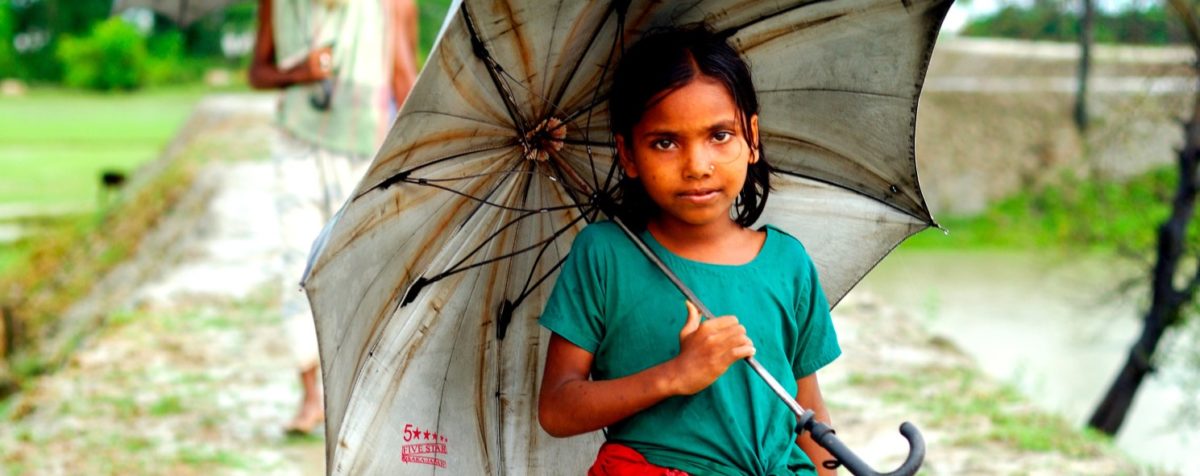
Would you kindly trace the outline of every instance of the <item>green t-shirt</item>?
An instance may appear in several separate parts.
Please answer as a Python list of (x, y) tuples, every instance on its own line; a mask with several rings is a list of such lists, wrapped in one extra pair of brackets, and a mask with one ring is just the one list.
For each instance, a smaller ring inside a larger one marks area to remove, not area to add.
[[(591, 377), (595, 380), (613, 379), (633, 374), (671, 359), (679, 352), (678, 334), (686, 319), (684, 297), (612, 222), (600, 222), (587, 226), (575, 239), (539, 323), (594, 355)], [(746, 363), (736, 363), (710, 387), (692, 396), (670, 398), (608, 427), (607, 439), (632, 447), (656, 465), (684, 470), (692, 474), (765, 475), (814, 474), (813, 465), (795, 442), (793, 414)], [(716, 315), (737, 315), (756, 347), (756, 359), (794, 396), (796, 379), (812, 374), (841, 354), (826, 302), (813, 264), (798, 240), (768, 225), (766, 241), (754, 261), (738, 266), (708, 264), (679, 257), (657, 243), (648, 231), (641, 234), (645, 242)]]

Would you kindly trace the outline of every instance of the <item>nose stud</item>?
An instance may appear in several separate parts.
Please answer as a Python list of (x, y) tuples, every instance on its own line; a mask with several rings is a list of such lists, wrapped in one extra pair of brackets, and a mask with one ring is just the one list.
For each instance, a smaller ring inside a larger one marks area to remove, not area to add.
[(711, 172), (715, 171), (715, 166), (714, 164), (710, 164), (709, 172), (711, 173)]

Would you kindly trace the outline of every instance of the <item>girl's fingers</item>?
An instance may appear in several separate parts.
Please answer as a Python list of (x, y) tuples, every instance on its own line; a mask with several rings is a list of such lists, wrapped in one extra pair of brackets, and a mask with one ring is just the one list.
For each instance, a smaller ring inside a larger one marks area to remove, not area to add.
[(739, 359), (749, 358), (748, 357), (754, 356), (756, 351), (753, 345), (748, 344), (734, 348), (731, 354)]
[(713, 330), (723, 330), (738, 325), (738, 321), (736, 316), (728, 315), (730, 316), (723, 316), (708, 320), (703, 322), (702, 325)]
[(689, 301), (685, 300), (685, 305), (687, 309), (687, 315), (685, 323), (680, 332), (680, 337), (683, 338), (695, 332), (700, 327), (700, 314), (697, 308)]

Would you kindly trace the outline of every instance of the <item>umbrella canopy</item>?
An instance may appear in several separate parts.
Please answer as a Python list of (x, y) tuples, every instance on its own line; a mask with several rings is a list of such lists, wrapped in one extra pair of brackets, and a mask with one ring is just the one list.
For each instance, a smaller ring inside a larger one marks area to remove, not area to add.
[(186, 26), (212, 12), (243, 0), (114, 0), (113, 7), (113, 14), (135, 7), (148, 8), (170, 18), (182, 26)]
[(576, 233), (589, 222), (605, 217), (599, 208), (618, 182), (605, 103), (613, 66), (626, 46), (654, 27), (702, 22), (731, 34), (729, 42), (747, 58), (761, 100), (760, 132), (776, 173), (764, 218), (802, 240), (817, 266), (826, 295), (834, 304), (902, 239), (933, 224), (918, 185), (913, 140), (918, 96), (937, 32), (951, 0), (906, 0), (603, 2), (578, 0), (486, 2), (469, 0), (455, 8), (388, 137), (356, 191), (318, 240), (305, 282), (317, 321), (326, 393), (328, 469), (331, 474), (426, 473), (443, 468), (451, 474), (582, 473), (603, 439), (599, 432), (569, 439), (553, 439), (537, 426), (536, 394), (548, 334), (536, 322), (557, 270)]

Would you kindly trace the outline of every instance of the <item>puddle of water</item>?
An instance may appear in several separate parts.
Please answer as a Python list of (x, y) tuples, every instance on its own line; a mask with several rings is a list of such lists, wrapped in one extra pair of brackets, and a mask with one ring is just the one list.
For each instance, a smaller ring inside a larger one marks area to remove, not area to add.
[[(1015, 385), (1036, 404), (1083, 426), (1127, 355), (1130, 344), (1140, 331), (1138, 292), (1118, 292), (1122, 280), (1146, 275), (1132, 266), (1091, 258), (1080, 259), (1031, 253), (989, 252), (901, 251), (887, 258), (863, 280), (855, 292), (869, 292), (917, 317), (933, 332), (947, 337), (975, 358), (986, 373)], [(1117, 439), (1117, 445), (1137, 460), (1180, 472), (1200, 447), (1200, 428), (1178, 428), (1179, 405), (1188, 397), (1166, 377), (1182, 369), (1167, 368), (1143, 382), (1131, 412)]]

